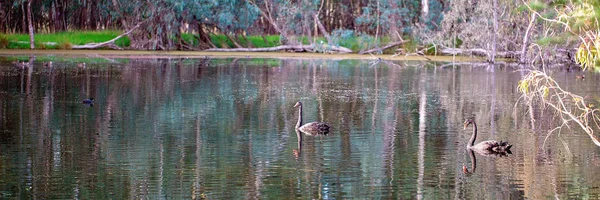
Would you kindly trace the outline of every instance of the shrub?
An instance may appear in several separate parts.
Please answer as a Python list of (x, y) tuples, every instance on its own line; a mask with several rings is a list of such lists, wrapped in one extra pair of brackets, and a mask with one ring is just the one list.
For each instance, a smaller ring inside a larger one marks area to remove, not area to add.
[(67, 41), (59, 43), (56, 47), (58, 49), (70, 49), (72, 48), (72, 44), (70, 42)]
[(38, 49), (47, 49), (47, 45), (43, 43), (33, 43), (35, 44), (35, 48)]
[(4, 48), (8, 47), (9, 43), (9, 40), (7, 36), (3, 34), (0, 34), (0, 49), (4, 49)]

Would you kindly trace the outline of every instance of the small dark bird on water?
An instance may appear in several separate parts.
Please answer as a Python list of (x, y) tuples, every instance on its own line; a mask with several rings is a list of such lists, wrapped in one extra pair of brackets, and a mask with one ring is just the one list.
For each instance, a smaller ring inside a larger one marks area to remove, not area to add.
[(92, 106), (94, 105), (94, 98), (88, 98), (90, 99), (85, 99), (81, 102), (84, 104), (86, 104)]

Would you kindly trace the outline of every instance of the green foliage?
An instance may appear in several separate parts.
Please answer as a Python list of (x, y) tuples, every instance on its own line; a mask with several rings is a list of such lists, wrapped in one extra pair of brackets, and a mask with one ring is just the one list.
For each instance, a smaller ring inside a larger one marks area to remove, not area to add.
[(436, 55), (438, 53), (437, 50), (437, 46), (433, 44), (427, 44), (424, 50), (424, 53), (427, 55)]
[(462, 39), (458, 38), (460, 37), (455, 37), (453, 41), (453, 47), (456, 48), (460, 48), (460, 47), (463, 43)]
[(600, 28), (598, 21), (600, 21), (600, 4), (596, 1), (582, 1), (571, 6), (563, 12), (558, 14), (557, 19), (567, 24), (571, 30), (577, 33), (583, 33), (590, 30), (595, 30)]
[(548, 6), (546, 3), (535, 0), (536, 1), (531, 1), (526, 4), (528, 5), (522, 5), (516, 8), (518, 9), (515, 9), (519, 12), (525, 12), (529, 11), (530, 7), (533, 11), (540, 12), (545, 10), (549, 7)]
[[(266, 47), (271, 47), (280, 45), (280, 36), (278, 35), (268, 35), (263, 37), (261, 36), (246, 36), (247, 40), (246, 40), (241, 37), (239, 39), (241, 40), (238, 42), (242, 44), (240, 45), (246, 45), (250, 43), (255, 47), (259, 48)], [(218, 47), (221, 48), (231, 47), (234, 46), (233, 42), (230, 40), (224, 35), (216, 35), (212, 34), (214, 35), (210, 35), (211, 41), (214, 44)], [(265, 40), (266, 38), (266, 42), (265, 44)]]
[[(444, 17), (444, 13), (450, 8), (445, 5), (447, 1), (439, 0), (429, 0), (429, 13), (424, 20), (426, 25), (429, 30), (437, 30), (439, 29), (439, 25), (443, 19)], [(412, 1), (415, 2), (419, 2), (417, 1)]]
[(412, 53), (416, 52), (419, 48), (419, 43), (415, 40), (411, 40), (403, 44), (404, 49), (406, 52), (407, 53)]
[(354, 38), (354, 32), (355, 31), (351, 30), (337, 29), (339, 30), (334, 30), (331, 35), (332, 43), (334, 45), (339, 47), (340, 46), (348, 47), (353, 45), (350, 39)]
[(573, 42), (579, 40), (579, 38), (578, 37), (571, 34), (560, 34), (562, 35), (550, 36), (537, 39), (536, 44), (540, 45), (541, 46), (560, 45)]
[(398, 32), (403, 35), (412, 33), (414, 24), (421, 21), (424, 21), (428, 27), (433, 27), (439, 19), (441, 21), (440, 14), (443, 6), (436, 0), (430, 0), (431, 3), (430, 8), (434, 8), (427, 19), (420, 19), (421, 6), (420, 1), (383, 0), (381, 1), (370, 1), (363, 7), (360, 15), (356, 17), (354, 21), (356, 25), (364, 27), (369, 34), (373, 34), (377, 32), (377, 28), (379, 25), (379, 34), (389, 36), (389, 32), (393, 27), (398, 28)]
[(584, 40), (578, 48), (576, 55), (576, 62), (581, 65), (584, 70), (588, 68), (592, 68), (595, 72), (600, 72), (600, 31), (595, 32), (589, 32)]

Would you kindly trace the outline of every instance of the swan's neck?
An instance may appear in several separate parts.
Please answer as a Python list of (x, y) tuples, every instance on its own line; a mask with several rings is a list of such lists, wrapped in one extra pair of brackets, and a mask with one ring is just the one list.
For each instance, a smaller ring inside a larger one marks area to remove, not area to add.
[(467, 147), (471, 147), (474, 146), (477, 135), (477, 126), (475, 122), (472, 122), (473, 126), (473, 132), (471, 137), (468, 143)]
[(299, 128), (301, 126), (302, 122), (302, 106), (299, 106), (298, 116), (298, 120), (296, 126), (296, 128)]

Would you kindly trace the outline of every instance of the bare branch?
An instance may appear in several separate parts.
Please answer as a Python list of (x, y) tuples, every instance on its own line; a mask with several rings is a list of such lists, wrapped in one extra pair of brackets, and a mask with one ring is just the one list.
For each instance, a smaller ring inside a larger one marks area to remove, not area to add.
[(597, 114), (598, 109), (594, 109), (586, 103), (584, 98), (578, 95), (566, 91), (561, 88), (556, 81), (543, 72), (535, 70), (531, 70), (519, 83), (519, 90), (524, 98), (527, 99), (529, 104), (533, 103), (537, 99), (544, 105), (555, 111), (556, 116), (560, 117), (562, 124), (551, 130), (548, 134), (566, 127), (570, 129), (569, 124), (573, 122), (585, 131), (595, 145), (600, 146), (600, 142), (594, 134), (594, 129), (590, 125), (590, 120), (596, 124), (596, 128), (600, 128), (599, 123), (600, 118)]

